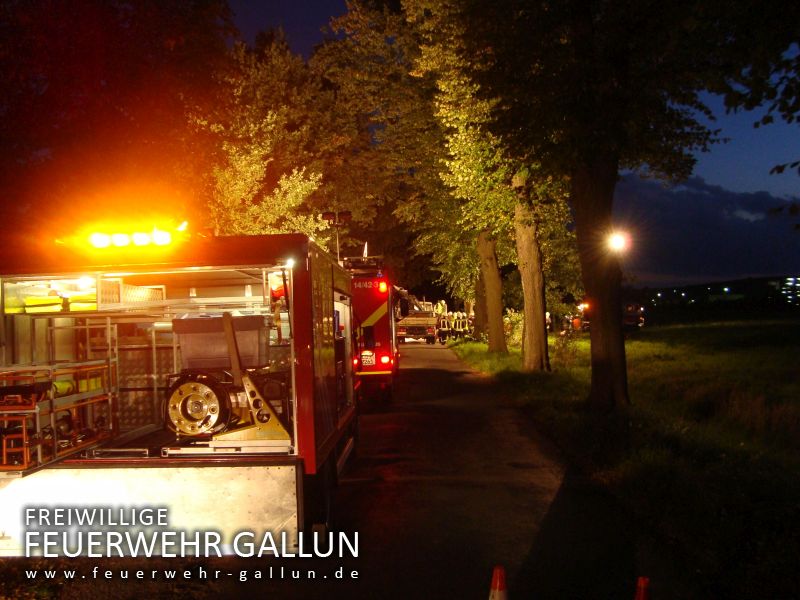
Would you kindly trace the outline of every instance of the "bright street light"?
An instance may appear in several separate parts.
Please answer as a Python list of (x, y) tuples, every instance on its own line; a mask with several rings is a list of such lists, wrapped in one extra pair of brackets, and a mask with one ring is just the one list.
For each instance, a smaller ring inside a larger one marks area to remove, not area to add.
[(608, 238), (608, 245), (611, 250), (616, 253), (620, 253), (628, 249), (629, 243), (629, 238), (627, 234), (622, 232), (613, 232)]

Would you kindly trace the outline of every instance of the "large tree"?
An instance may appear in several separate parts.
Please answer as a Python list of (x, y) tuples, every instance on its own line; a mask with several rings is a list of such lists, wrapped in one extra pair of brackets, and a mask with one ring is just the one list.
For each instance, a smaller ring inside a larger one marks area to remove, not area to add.
[[(516, 262), (521, 276), (524, 324), (522, 342), (524, 370), (549, 370), (546, 316), (545, 250), (552, 251), (556, 246), (542, 244), (546, 235), (561, 229), (566, 235), (567, 213), (552, 209), (564, 202), (564, 182), (545, 173), (528, 153), (522, 157), (489, 129), (491, 114), (499, 99), (481, 95), (479, 81), (482, 71), (492, 63), (467, 54), (462, 42), (467, 36), (464, 21), (457, 18), (460, 3), (443, 1), (431, 3), (426, 0), (405, 0), (403, 4), (412, 23), (422, 31), (423, 42), (419, 68), (434, 75), (437, 87), (436, 114), (445, 130), (448, 151), (443, 178), (462, 202), (462, 223), (469, 224), (480, 233), (478, 243), (483, 279), (488, 306), (499, 305), (500, 292), (493, 244), (502, 249), (512, 239), (515, 247), (506, 251), (509, 261)], [(490, 334), (493, 319), (489, 318)]]
[(517, 171), (512, 178), (512, 184), (518, 194), (513, 210), (513, 221), (517, 252), (517, 260), (523, 293), (523, 334), (522, 339), (523, 369), (530, 371), (550, 370), (546, 321), (547, 308), (560, 307), (566, 294), (575, 290), (574, 280), (579, 272), (575, 259), (574, 238), (566, 227), (571, 221), (566, 203), (566, 187), (563, 182), (545, 176), (536, 168), (525, 168)]
[[(591, 332), (592, 383), (589, 397), (590, 405), (604, 412), (628, 402), (627, 376), (621, 320), (621, 272), (617, 258), (606, 250), (605, 241), (612, 228), (613, 195), (621, 168), (630, 168), (672, 179), (688, 176), (694, 163), (693, 152), (706, 149), (715, 136), (697, 117), (710, 114), (698, 94), (720, 78), (737, 72), (747, 63), (741, 52), (746, 26), (766, 34), (782, 17), (755, 2), (730, 3), (698, 1), (672, 3), (632, 1), (574, 0), (552, 3), (529, 0), (500, 0), (490, 3), (468, 0), (459, 3), (458, 17), (464, 21), (464, 60), (490, 61), (492, 65), (479, 80), (487, 97), (503, 99), (496, 107), (494, 129), (515, 151), (541, 160), (544, 168), (557, 176), (568, 176), (585, 292), (594, 309)], [(780, 39), (770, 42), (770, 48), (786, 48), (790, 40), (785, 26), (775, 28)], [(795, 7), (787, 11), (796, 24)]]

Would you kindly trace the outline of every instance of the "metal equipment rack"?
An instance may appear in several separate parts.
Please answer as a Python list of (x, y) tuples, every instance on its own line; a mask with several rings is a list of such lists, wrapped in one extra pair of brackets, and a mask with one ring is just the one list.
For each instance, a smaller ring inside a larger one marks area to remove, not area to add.
[(106, 360), (92, 360), (79, 363), (10, 367), (0, 373), (0, 420), (2, 455), (0, 471), (24, 471), (35, 468), (77, 452), (112, 436), (115, 430), (114, 407), (115, 394), (111, 388), (113, 377), (113, 364)]

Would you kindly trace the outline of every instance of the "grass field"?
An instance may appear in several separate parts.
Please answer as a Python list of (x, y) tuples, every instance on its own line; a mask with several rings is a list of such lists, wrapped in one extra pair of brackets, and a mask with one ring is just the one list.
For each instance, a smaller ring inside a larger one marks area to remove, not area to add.
[[(710, 598), (800, 598), (800, 331), (800, 321), (713, 323), (643, 329), (631, 336), (626, 345), (631, 405), (614, 420), (598, 426), (584, 405), (589, 383), (588, 337), (551, 340), (552, 374), (520, 374), (518, 351), (505, 357), (487, 356), (484, 345), (469, 342), (453, 348), (473, 367), (495, 374), (527, 406), (540, 427), (560, 446), (568, 458), (615, 492), (645, 525), (681, 550)], [(630, 433), (630, 439), (614, 430), (622, 424)]]

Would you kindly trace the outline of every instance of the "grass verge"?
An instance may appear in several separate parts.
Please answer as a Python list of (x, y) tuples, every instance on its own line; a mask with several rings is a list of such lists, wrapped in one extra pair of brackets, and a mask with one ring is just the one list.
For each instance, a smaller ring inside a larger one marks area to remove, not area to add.
[[(472, 367), (495, 375), (531, 412), (539, 427), (560, 446), (568, 458), (619, 496), (641, 521), (679, 548), (696, 570), (697, 578), (710, 598), (792, 598), (800, 592), (800, 439), (800, 322), (719, 323), (644, 329), (626, 342), (631, 406), (600, 427), (584, 406), (590, 378), (588, 337), (551, 340), (552, 373), (521, 374), (519, 351), (500, 357), (487, 355), (485, 345), (467, 342), (453, 348)], [(631, 431), (629, 442), (621, 445), (615, 428), (622, 424)]]

